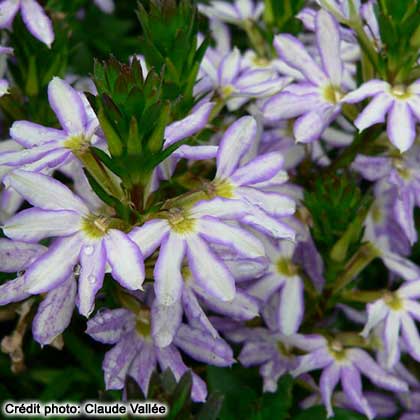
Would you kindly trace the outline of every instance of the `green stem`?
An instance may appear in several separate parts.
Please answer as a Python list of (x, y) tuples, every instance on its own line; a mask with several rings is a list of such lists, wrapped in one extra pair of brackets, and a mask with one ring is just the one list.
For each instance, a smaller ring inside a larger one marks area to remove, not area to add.
[(345, 267), (343, 272), (338, 278), (334, 284), (332, 291), (332, 294), (336, 294), (348, 285), (357, 275), (379, 255), (379, 251), (370, 243), (366, 243), (360, 247), (358, 251), (352, 257)]

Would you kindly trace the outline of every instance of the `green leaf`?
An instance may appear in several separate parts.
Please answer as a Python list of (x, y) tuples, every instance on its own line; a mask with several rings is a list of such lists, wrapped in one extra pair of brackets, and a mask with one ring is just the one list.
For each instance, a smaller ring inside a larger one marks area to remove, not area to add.
[(175, 398), (172, 402), (169, 413), (167, 417), (169, 419), (175, 419), (179, 415), (182, 410), (186, 410), (191, 401), (190, 396), (192, 385), (192, 376), (191, 371), (187, 370), (181, 378), (176, 387), (173, 393)]

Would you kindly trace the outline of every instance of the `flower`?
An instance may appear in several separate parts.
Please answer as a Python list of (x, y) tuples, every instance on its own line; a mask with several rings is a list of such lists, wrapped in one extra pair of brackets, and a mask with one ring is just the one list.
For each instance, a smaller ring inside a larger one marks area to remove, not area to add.
[(51, 45), (54, 40), (54, 34), (51, 21), (46, 14), (41, 6), (34, 0), (3, 0), (0, 4), (0, 28), (6, 28), (10, 27), (16, 14), (20, 9), (22, 16), (22, 18), (27, 28), (31, 33), (31, 34), (49, 47), (51, 47)]
[(301, 72), (305, 80), (290, 85), (281, 92), (269, 99), (263, 107), (264, 116), (268, 122), (273, 122), (298, 117), (294, 125), (294, 135), (297, 142), (309, 143), (318, 139), (324, 131), (339, 114), (341, 110), (341, 101), (343, 94), (343, 64), (340, 54), (340, 36), (338, 24), (328, 12), (321, 10), (316, 15), (316, 35), (318, 48), (321, 59), (321, 66), (311, 57), (300, 40), (286, 33), (275, 36), (274, 45), (280, 57), (290, 66)]
[(399, 349), (400, 335), (399, 333), (401, 328), (404, 342), (409, 353), (414, 359), (420, 361), (420, 339), (413, 318), (420, 321), (420, 305), (415, 299), (420, 298), (420, 281), (414, 281), (404, 285), (394, 292), (385, 292), (383, 298), (367, 305), (368, 320), (361, 334), (365, 337), (367, 337), (372, 328), (383, 322), (384, 323), (383, 336), (383, 341), (385, 345), (387, 356), (387, 367), (391, 368), (398, 362), (400, 355)]
[(239, 201), (216, 198), (212, 200), (203, 200), (189, 206), (173, 207), (161, 213), (160, 217), (146, 222), (143, 226), (133, 229), (128, 236), (137, 243), (146, 259), (160, 246), (159, 256), (154, 269), (155, 289), (157, 301), (161, 304), (168, 306), (172, 305), (181, 298), (183, 283), (181, 268), (185, 255), (188, 259), (188, 264), (198, 285), (211, 295), (224, 301), (232, 301), (235, 296), (235, 283), (232, 275), (222, 260), (211, 248), (208, 244), (222, 244), (233, 249), (240, 255), (247, 257), (256, 258), (264, 255), (264, 249), (260, 241), (248, 232), (234, 225), (225, 223), (222, 219), (239, 219), (245, 215), (244, 207)]
[(296, 247), (296, 243), (286, 240), (280, 241), (276, 244), (270, 242), (266, 240), (264, 243), (267, 255), (270, 262), (267, 272), (248, 289), (248, 293), (262, 301), (263, 306), (275, 292), (279, 292), (280, 297), (277, 307), (277, 323), (279, 332), (287, 336), (296, 333), (302, 321), (304, 310), (304, 288), (303, 281), (299, 273), (299, 268), (292, 260), (294, 252)]
[[(124, 308), (111, 310), (107, 309), (95, 315), (88, 323), (87, 333), (97, 341), (107, 344), (114, 344), (113, 348), (105, 355), (103, 366), (106, 389), (120, 389), (124, 387), (126, 374), (133, 377), (138, 383), (145, 395), (147, 395), (150, 378), (158, 362), (162, 370), (169, 368), (177, 380), (189, 369), (183, 362), (179, 350), (180, 349), (186, 353), (192, 358), (208, 364), (219, 366), (229, 366), (234, 362), (232, 351), (226, 342), (220, 338), (214, 338), (209, 334), (201, 330), (191, 328), (184, 324), (181, 325), (176, 336), (174, 344), (162, 348), (155, 345), (150, 333), (150, 311), (142, 305), (136, 314)], [(207, 394), (207, 389), (205, 384), (199, 376), (192, 372), (193, 383), (191, 396), (194, 401), (205, 401)]]
[(366, 351), (358, 348), (345, 348), (339, 340), (335, 340), (328, 342), (323, 336), (307, 336), (307, 347), (311, 346), (310, 352), (306, 355), (298, 357), (298, 367), (291, 373), (295, 377), (307, 372), (314, 370), (323, 369), (320, 379), (320, 386), (323, 402), (327, 409), (328, 417), (333, 416), (333, 411), (331, 403), (331, 397), (334, 390), (339, 381), (341, 381), (344, 393), (353, 407), (358, 411), (364, 414), (370, 419), (374, 418), (375, 414), (367, 399), (363, 395), (361, 378), (361, 374), (366, 375), (376, 386), (395, 392), (403, 392), (408, 390), (407, 384), (400, 379), (382, 369), (371, 357)]
[(10, 136), (19, 144), (26, 148), (16, 152), (7, 152), (0, 154), (0, 165), (15, 167), (34, 162), (38, 163), (37, 170), (47, 167), (53, 168), (63, 164), (72, 158), (72, 153), (78, 153), (90, 147), (91, 143), (96, 141), (94, 134), (98, 126), (98, 121), (84, 95), (74, 89), (66, 82), (55, 76), (48, 85), (48, 96), (50, 105), (55, 113), (62, 127), (62, 130), (47, 127), (27, 121), (15, 121), (10, 130)]
[(115, 9), (115, 5), (113, 0), (94, 0), (95, 5), (102, 11), (105, 13), (109, 14), (113, 13)]
[(412, 145), (415, 139), (416, 135), (415, 129), (416, 121), (420, 116), (420, 79), (408, 85), (401, 84), (393, 85), (383, 80), (373, 79), (363, 84), (357, 89), (349, 93), (343, 98), (343, 102), (350, 103), (357, 103), (369, 97), (374, 97), (369, 104), (359, 115), (354, 122), (355, 126), (361, 131), (375, 124), (384, 123), (387, 116), (387, 134), (392, 144), (401, 152), (407, 151)]
[(33, 262), (25, 272), (25, 288), (28, 293), (36, 294), (48, 291), (64, 282), (70, 275), (75, 265), (80, 261), (81, 269), (79, 283), (78, 306), (81, 314), (88, 316), (93, 309), (95, 294), (101, 288), (107, 262), (111, 266), (113, 277), (124, 287), (131, 290), (140, 289), (144, 278), (144, 270), (143, 257), (139, 249), (127, 234), (112, 226), (113, 219), (108, 214), (98, 214), (91, 212), (85, 203), (65, 186), (51, 177), (39, 173), (17, 170), (7, 176), (7, 183), (35, 207), (20, 212), (8, 219), (3, 228), (4, 232), (9, 238), (35, 243), (41, 239), (51, 237), (55, 238), (47, 252)]
[(276, 71), (268, 68), (264, 69), (254, 69), (243, 66), (241, 55), (238, 49), (235, 48), (222, 56), (215, 51), (211, 54), (206, 54), (201, 64), (201, 73), (207, 76), (205, 80), (201, 80), (197, 85), (194, 92), (196, 96), (209, 92), (209, 91), (217, 93), (220, 98), (227, 102), (228, 109), (232, 111), (237, 109), (248, 101), (253, 98), (263, 98), (268, 97), (281, 90), (291, 81), (291, 77), (279, 77)]
[(239, 119), (228, 128), (221, 139), (216, 159), (217, 167), (215, 178), (206, 187), (209, 195), (239, 202), (245, 207), (248, 213), (241, 221), (252, 226), (266, 234), (279, 238), (285, 238), (294, 239), (295, 233), (293, 229), (285, 220), (290, 216), (295, 212), (295, 201), (285, 194), (271, 191), (270, 188), (282, 186), (288, 179), (287, 173), (282, 170), (283, 164), (282, 153), (272, 152), (254, 157), (255, 153), (253, 145), (257, 136), (257, 123), (253, 117), (246, 116)]

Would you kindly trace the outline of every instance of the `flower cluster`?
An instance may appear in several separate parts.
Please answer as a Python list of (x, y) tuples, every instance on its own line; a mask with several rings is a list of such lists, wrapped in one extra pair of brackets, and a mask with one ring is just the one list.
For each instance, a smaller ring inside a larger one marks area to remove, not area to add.
[[(420, 268), (416, 263), (416, 207), (420, 205), (420, 143), (417, 131), (420, 109), (418, 3), (414, 0), (403, 14), (391, 8), (389, 1), (323, 0), (276, 8), (276, 1), (237, 0), (233, 2), (211, 1), (195, 8), (188, 2), (164, 2), (138, 10), (144, 43), (125, 65), (113, 59), (96, 63), (88, 93), (81, 90), (87, 81), (53, 67), (46, 82), (33, 89), (30, 69), (24, 89), (6, 68), (1, 84), (6, 108), (19, 92), (28, 112), (13, 112), (0, 148), (0, 223), (0, 271), (16, 277), (0, 284), (0, 305), (31, 303), (33, 339), (41, 345), (55, 345), (78, 312), (87, 323), (86, 335), (109, 347), (102, 364), (106, 389), (125, 389), (129, 375), (147, 396), (153, 371), (170, 369), (178, 381), (187, 370), (192, 372), (191, 400), (204, 403), (208, 387), (196, 364), (229, 367), (234, 364), (259, 367), (265, 392), (276, 392), (278, 380), (290, 374), (307, 394), (299, 410), (323, 403), (329, 418), (337, 406), (356, 411), (369, 418), (402, 415), (401, 419), (420, 419), (420, 409), (414, 400), (420, 389), (416, 375), (420, 358)], [(54, 52), (54, 29), (63, 17), (51, 8), (46, 11), (34, 0), (3, 0), (0, 4), (0, 27), (9, 30), (12, 48), (1, 46), (6, 65), (14, 70), (22, 52), (13, 45), (14, 18), (20, 13), (29, 32)], [(115, 12), (114, 2), (98, 0), (94, 4), (107, 14)], [(197, 18), (208, 22), (209, 35), (199, 34)], [(43, 111), (31, 115), (39, 91)], [(158, 34), (167, 29), (167, 39)]]

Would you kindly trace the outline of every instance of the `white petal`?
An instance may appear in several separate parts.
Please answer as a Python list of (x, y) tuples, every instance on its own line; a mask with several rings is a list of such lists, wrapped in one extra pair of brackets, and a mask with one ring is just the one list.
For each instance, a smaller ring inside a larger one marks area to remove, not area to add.
[(32, 34), (35, 37), (45, 44), (46, 44), (49, 48), (54, 40), (54, 34), (51, 20), (49, 18), (46, 14), (43, 8), (34, 0), (21, 0), (21, 11), (23, 20), (28, 29)]
[(374, 79), (367, 82), (363, 84), (355, 90), (347, 94), (341, 101), (349, 103), (354, 103), (359, 102), (369, 97), (377, 95), (377, 94), (385, 92), (389, 85), (388, 83), (381, 80)]
[(216, 178), (224, 178), (229, 177), (236, 168), (242, 158), (255, 140), (257, 132), (257, 126), (255, 118), (248, 116), (239, 119), (228, 128), (224, 134), (219, 147), (217, 158), (217, 169)]
[(81, 214), (87, 214), (88, 210), (82, 200), (70, 191), (68, 188), (58, 181), (46, 175), (39, 173), (17, 170), (7, 176), (7, 184), (13, 188), (34, 206), (44, 209), (51, 210), (73, 210)]
[(148, 257), (157, 249), (164, 237), (169, 231), (169, 226), (167, 220), (159, 219), (154, 219), (147, 222), (139, 228), (134, 228), (128, 235), (132, 241), (136, 243), (140, 249), (144, 258)]
[(145, 276), (143, 257), (140, 250), (134, 242), (124, 233), (115, 229), (110, 229), (107, 233), (104, 240), (106, 249), (107, 259), (112, 269), (112, 276), (124, 287), (130, 290), (135, 290), (142, 289), (142, 286)]
[(234, 200), (219, 198), (215, 198), (211, 200), (204, 200), (197, 203), (190, 211), (191, 215), (195, 218), (199, 218), (205, 216), (212, 216), (220, 218), (224, 218), (233, 219), (243, 216), (247, 213), (247, 205), (240, 200)]
[(48, 85), (48, 96), (50, 104), (60, 122), (61, 126), (70, 134), (75, 135), (81, 134), (84, 132), (87, 122), (87, 117), (84, 105), (79, 93), (66, 82), (58, 77), (54, 77)]
[(389, 113), (387, 123), (387, 133), (392, 143), (402, 152), (407, 151), (412, 145), (416, 137), (415, 124), (415, 118), (412, 114), (409, 106), (407, 102), (399, 101), (394, 101), (393, 105)]
[(393, 101), (389, 94), (381, 93), (376, 95), (357, 118), (354, 122), (355, 126), (361, 131), (375, 124), (384, 122), (386, 114), (392, 105)]
[(341, 60), (340, 45), (340, 36), (338, 24), (331, 14), (321, 9), (316, 16), (316, 31), (317, 43), (323, 65), (333, 84), (337, 86), (341, 85), (343, 65)]
[(388, 306), (381, 300), (379, 300), (367, 306), (368, 320), (361, 334), (362, 336), (367, 337), (372, 329), (379, 323), (383, 320), (389, 311)]
[(182, 291), (183, 281), (181, 271), (181, 267), (185, 252), (186, 246), (184, 239), (176, 234), (172, 233), (162, 243), (158, 259), (154, 270), (156, 299), (160, 304), (169, 306), (180, 300)]
[(281, 291), (280, 305), (279, 310), (278, 324), (281, 332), (286, 335), (290, 335), (296, 333), (302, 321), (304, 311), (303, 290), (303, 283), (299, 276), (294, 276), (286, 279), (285, 283)]
[(208, 293), (224, 301), (231, 301), (235, 295), (235, 286), (234, 279), (220, 259), (217, 258), (211, 251), (204, 241), (197, 236), (188, 238), (187, 247), (188, 262), (195, 279)]
[(222, 223), (217, 218), (205, 217), (200, 220), (198, 224), (198, 230), (201, 236), (210, 242), (224, 245), (231, 247), (241, 255), (246, 257), (257, 258), (265, 255), (264, 245), (254, 236), (246, 231), (240, 228)]
[(385, 345), (387, 354), (387, 367), (389, 368), (393, 367), (398, 360), (399, 356), (399, 331), (401, 322), (400, 319), (400, 314), (394, 311), (390, 311), (385, 321), (384, 334)]

